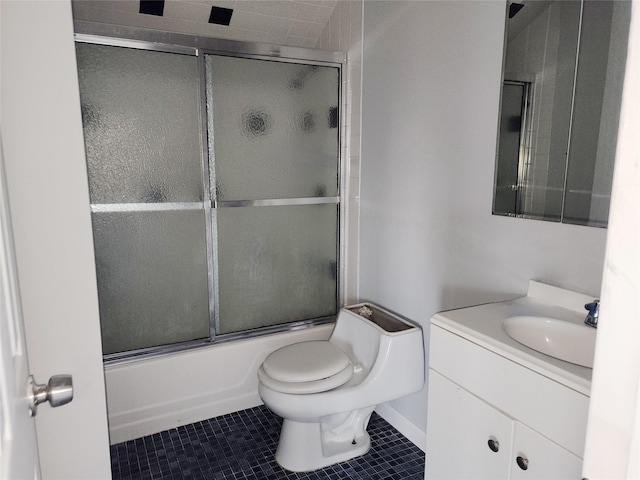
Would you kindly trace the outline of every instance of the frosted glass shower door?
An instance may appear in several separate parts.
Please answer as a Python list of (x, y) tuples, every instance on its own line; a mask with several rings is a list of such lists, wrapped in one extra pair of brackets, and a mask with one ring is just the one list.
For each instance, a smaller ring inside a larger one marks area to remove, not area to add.
[(204, 53), (199, 49), (173, 46), (87, 37), (77, 40), (76, 47), (91, 206), (103, 346), (106, 360), (177, 350), (216, 341), (216, 336), (251, 331), (251, 335), (289, 328), (283, 324), (312, 321), (336, 315), (338, 302), (339, 196), (339, 132), (340, 66), (332, 62), (315, 64)]
[(193, 56), (85, 43), (76, 44), (94, 235), (99, 301), (104, 355), (209, 337), (210, 324), (204, 204), (199, 89), (197, 59)]
[(334, 315), (337, 309), (339, 178), (339, 130), (338, 113), (340, 77), (339, 68), (215, 55), (206, 55), (208, 138), (212, 193), (215, 203), (213, 222), (217, 240), (216, 257), (217, 294), (216, 332), (224, 334)]

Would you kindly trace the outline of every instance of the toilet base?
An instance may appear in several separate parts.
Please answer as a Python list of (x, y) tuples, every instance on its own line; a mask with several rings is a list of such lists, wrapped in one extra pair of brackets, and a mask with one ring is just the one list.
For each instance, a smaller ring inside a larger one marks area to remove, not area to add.
[(372, 444), (366, 429), (371, 415), (375, 407), (368, 407), (355, 411), (331, 416), (318, 423), (301, 422), (284, 419), (279, 442), (275, 457), (278, 464), (287, 470), (298, 472), (312, 471), (357, 457), (366, 453)]

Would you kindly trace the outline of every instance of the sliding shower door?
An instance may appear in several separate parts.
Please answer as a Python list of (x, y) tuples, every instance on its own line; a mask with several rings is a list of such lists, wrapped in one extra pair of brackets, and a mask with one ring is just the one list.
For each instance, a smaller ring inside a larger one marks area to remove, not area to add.
[(76, 43), (93, 226), (103, 345), (106, 360), (177, 349), (248, 335), (263, 333), (334, 316), (338, 308), (339, 184), (339, 66), (316, 65), (188, 51), (133, 48), (130, 40), (126, 46), (106, 45), (95, 41)]
[(214, 223), (217, 233), (216, 261), (218, 286), (216, 328), (219, 335), (294, 321), (328, 316), (336, 314), (338, 200), (338, 134), (337, 111), (339, 96), (339, 70), (335, 68), (213, 55), (206, 55), (209, 154), (211, 165), (212, 196), (215, 200)]
[(203, 173), (199, 143), (199, 86), (197, 74), (197, 58), (193, 56), (100, 45), (77, 43), (77, 55), (93, 226), (103, 347), (103, 353), (108, 354), (209, 337), (209, 318), (203, 189)]

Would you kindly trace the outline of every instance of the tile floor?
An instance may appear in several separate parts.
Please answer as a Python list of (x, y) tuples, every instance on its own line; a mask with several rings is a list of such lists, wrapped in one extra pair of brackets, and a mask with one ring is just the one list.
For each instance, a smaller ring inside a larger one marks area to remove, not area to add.
[(161, 479), (177, 480), (188, 479), (238, 480), (323, 479), (339, 480), (343, 479), (374, 480), (422, 480), (424, 469), (424, 453), (403, 436), (376, 413), (372, 415), (368, 430), (372, 440), (372, 448), (363, 456), (318, 471), (305, 473), (294, 473), (283, 470), (274, 459), (282, 419), (272, 414), (265, 406), (261, 406), (166, 431), (111, 446), (112, 475), (114, 480)]

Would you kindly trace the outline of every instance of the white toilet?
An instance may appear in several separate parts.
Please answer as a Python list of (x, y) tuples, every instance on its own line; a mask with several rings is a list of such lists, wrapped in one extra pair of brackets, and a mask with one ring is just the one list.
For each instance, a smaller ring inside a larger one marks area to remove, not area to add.
[(275, 459), (283, 468), (293, 471), (311, 471), (356, 457), (367, 452), (371, 444), (366, 428), (375, 406), (420, 390), (424, 383), (424, 348), (421, 328), (377, 306), (370, 304), (359, 304), (340, 309), (330, 340), (301, 342), (280, 348), (269, 355), (258, 370), (259, 393), (266, 407), (284, 419)]

